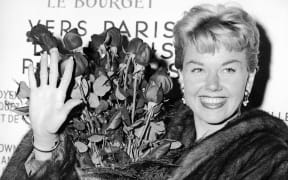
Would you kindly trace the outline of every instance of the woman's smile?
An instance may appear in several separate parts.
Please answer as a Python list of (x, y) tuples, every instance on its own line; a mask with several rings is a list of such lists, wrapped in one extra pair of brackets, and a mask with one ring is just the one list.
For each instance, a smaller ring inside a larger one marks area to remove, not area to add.
[(205, 96), (201, 96), (199, 97), (201, 105), (205, 108), (210, 109), (218, 109), (223, 107), (227, 101), (227, 98), (223, 97), (213, 97)]

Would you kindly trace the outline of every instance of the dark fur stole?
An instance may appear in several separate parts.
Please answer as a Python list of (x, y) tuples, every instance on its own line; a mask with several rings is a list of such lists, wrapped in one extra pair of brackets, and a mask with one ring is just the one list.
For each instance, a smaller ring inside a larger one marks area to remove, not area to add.
[[(195, 129), (191, 130), (185, 125), (193, 123), (193, 112), (187, 107), (181, 107), (183, 114), (176, 115), (170, 125), (168, 136), (173, 137), (177, 136), (189, 149), (178, 160), (179, 168), (174, 169), (171, 174), (171, 179), (179, 180), (182, 179), (205, 179), (210, 180), (215, 179), (249, 179), (253, 180), (262, 179), (288, 179), (288, 129), (286, 125), (283, 121), (272, 116), (262, 111), (256, 110), (252, 110), (244, 113), (239, 117), (230, 122), (221, 130), (207, 137), (199, 142), (195, 142)], [(184, 134), (189, 134), (190, 133), (189, 137)], [(190, 126), (194, 128), (194, 125)]]
[(32, 152), (33, 148), (31, 144), (32, 140), (32, 131), (29, 131), (24, 137), (18, 146), (13, 154), (13, 156), (11, 157), (9, 162), (1, 177), (1, 180), (17, 180), (24, 179), (22, 180), (28, 179), (28, 176), (26, 174), (26, 172), (24, 164), (31, 152)]
[(68, 136), (61, 136), (60, 141), (61, 139), (61, 143), (58, 147), (56, 152), (55, 150), (52, 155), (52, 160), (50, 160), (43, 162), (38, 171), (34, 175), (28, 176), (25, 167), (25, 163), (33, 150), (32, 141), (32, 131), (30, 130), (23, 138), (20, 143), (17, 147), (5, 169), (1, 177), (1, 180), (61, 180), (67, 179), (72, 180), (78, 180), (78, 178), (74, 166), (76, 158), (75, 157), (75, 150), (72, 146), (72, 142)]

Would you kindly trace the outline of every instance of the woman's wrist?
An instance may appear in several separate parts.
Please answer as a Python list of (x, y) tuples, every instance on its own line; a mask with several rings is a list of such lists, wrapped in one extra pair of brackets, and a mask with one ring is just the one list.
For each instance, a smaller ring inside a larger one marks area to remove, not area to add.
[(47, 133), (47, 134), (33, 132), (33, 141), (32, 143), (34, 148), (35, 158), (35, 159), (40, 161), (44, 161), (48, 160), (52, 158), (52, 153), (58, 146), (60, 142), (60, 139), (58, 134), (51, 134)]
[(33, 143), (34, 149), (35, 149), (39, 151), (46, 152), (53, 151), (59, 144), (59, 135), (57, 134), (43, 134), (33, 133)]

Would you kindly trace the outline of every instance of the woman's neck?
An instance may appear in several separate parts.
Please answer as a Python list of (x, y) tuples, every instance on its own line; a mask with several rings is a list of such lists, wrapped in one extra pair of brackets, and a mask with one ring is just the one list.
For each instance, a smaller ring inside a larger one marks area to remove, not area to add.
[(237, 117), (241, 114), (240, 109), (240, 108), (234, 112), (232, 115), (225, 120), (223, 120), (223, 123), (217, 124), (210, 124), (205, 121), (201, 120), (196, 120), (198, 119), (194, 117), (195, 126), (196, 132), (196, 141), (198, 141), (205, 138), (206, 137), (218, 131), (224, 127), (228, 122)]

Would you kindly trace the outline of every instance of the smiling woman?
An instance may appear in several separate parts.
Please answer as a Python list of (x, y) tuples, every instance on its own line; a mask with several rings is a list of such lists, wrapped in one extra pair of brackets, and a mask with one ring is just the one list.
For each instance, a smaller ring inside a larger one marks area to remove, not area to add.
[(176, 116), (171, 122), (168, 134), (170, 138), (179, 138), (186, 146), (187, 150), (178, 161), (179, 168), (172, 171), (170, 179), (218, 179), (288, 179), (288, 128), (282, 121), (271, 116), (264, 112), (257, 110), (242, 112), (243, 106), (247, 106), (249, 96), (258, 67), (259, 33), (254, 20), (242, 9), (234, 7), (203, 5), (194, 7), (184, 15), (182, 19), (176, 23), (174, 28), (175, 46), (175, 65), (180, 75), (180, 82), (184, 96), (185, 105), (181, 106)]

